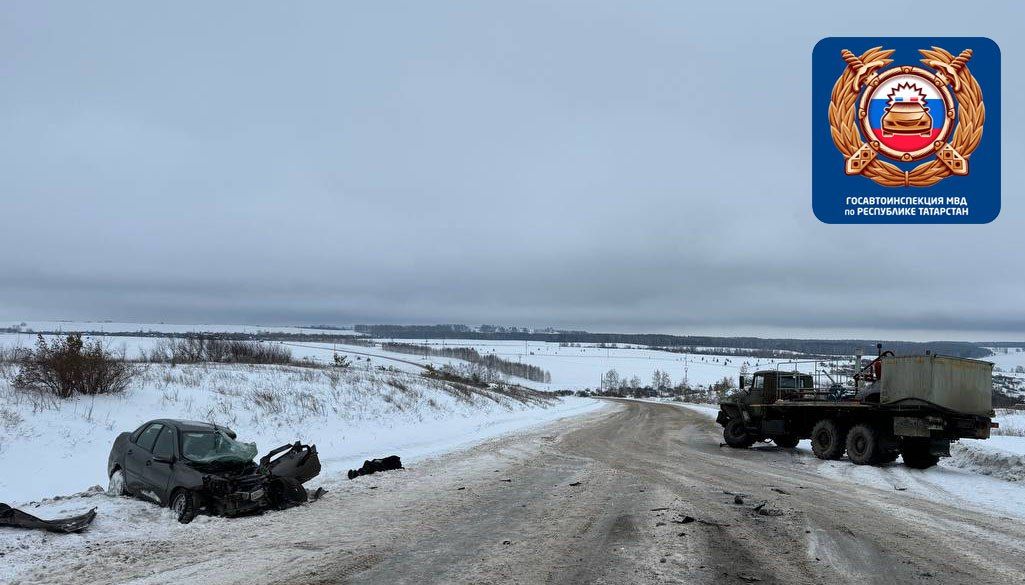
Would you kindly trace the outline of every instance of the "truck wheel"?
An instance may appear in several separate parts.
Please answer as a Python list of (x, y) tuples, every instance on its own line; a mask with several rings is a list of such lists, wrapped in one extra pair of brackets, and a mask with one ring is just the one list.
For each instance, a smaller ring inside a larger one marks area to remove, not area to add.
[(936, 465), (939, 460), (938, 456), (930, 454), (927, 447), (913, 446), (905, 446), (901, 452), (905, 466), (915, 469), (926, 469)]
[(744, 426), (743, 421), (739, 418), (734, 418), (727, 422), (723, 432), (724, 439), (727, 445), (733, 448), (748, 448), (754, 443), (755, 439), (748, 434)]
[(869, 424), (858, 424), (851, 428), (848, 434), (846, 442), (846, 448), (848, 456), (853, 463), (860, 465), (870, 465), (878, 463), (882, 457), (877, 430)]
[(817, 422), (813, 427), (811, 439), (813, 452), (819, 459), (833, 460), (840, 459), (844, 453), (845, 445), (844, 434), (837, 422), (831, 419), (824, 419)]
[(788, 449), (796, 447), (800, 440), (800, 438), (796, 436), (792, 435), (782, 435), (780, 436), (776, 436), (772, 438), (773, 442), (779, 447)]

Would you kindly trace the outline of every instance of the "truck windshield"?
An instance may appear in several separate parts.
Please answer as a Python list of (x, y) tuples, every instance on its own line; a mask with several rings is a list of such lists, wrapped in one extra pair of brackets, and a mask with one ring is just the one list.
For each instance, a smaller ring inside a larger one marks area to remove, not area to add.
[(197, 463), (228, 462), (250, 462), (257, 454), (257, 448), (255, 443), (244, 443), (236, 441), (220, 430), (211, 431), (192, 431), (182, 432), (182, 454), (184, 458)]

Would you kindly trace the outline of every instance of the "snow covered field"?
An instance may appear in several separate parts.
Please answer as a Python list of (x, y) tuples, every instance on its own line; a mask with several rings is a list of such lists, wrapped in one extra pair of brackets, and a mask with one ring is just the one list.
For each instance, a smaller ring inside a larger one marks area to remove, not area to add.
[[(427, 344), (433, 347), (472, 347), (482, 354), (493, 354), (505, 360), (535, 365), (551, 372), (551, 383), (543, 384), (517, 379), (512, 381), (540, 390), (575, 390), (599, 387), (602, 374), (614, 368), (621, 379), (637, 376), (643, 385), (650, 384), (655, 370), (659, 369), (669, 374), (673, 384), (686, 380), (691, 386), (707, 386), (726, 377), (736, 380), (744, 363), (751, 371), (769, 367), (782, 361), (759, 358), (674, 353), (635, 347), (603, 348), (594, 346), (568, 347), (546, 342), (450, 340), (396, 340), (407, 344)], [(306, 358), (322, 364), (330, 364), (335, 353), (346, 355), (355, 365), (364, 365), (368, 356), (373, 366), (383, 366), (409, 372), (420, 372), (423, 366), (457, 365), (466, 362), (452, 358), (392, 352), (373, 346), (303, 342), (264, 342), (279, 343), (288, 348), (296, 359)], [(97, 337), (114, 350), (124, 349), (129, 359), (136, 359), (160, 342), (160, 337)], [(0, 334), (0, 345), (11, 347), (30, 347), (35, 341), (35, 334)], [(378, 344), (392, 340), (374, 339)]]
[(982, 359), (994, 363), (995, 367), (1000, 369), (1005, 373), (1013, 373), (1016, 368), (1020, 366), (1025, 369), (1025, 348), (989, 348), (994, 354)]
[[(561, 346), (557, 343), (529, 341), (422, 340), (394, 340), (402, 343), (425, 344), (435, 347), (472, 347), (482, 354), (493, 354), (510, 361), (518, 361), (541, 367), (551, 373), (551, 384), (545, 385), (536, 384), (532, 386), (551, 390), (566, 389), (599, 388), (602, 374), (614, 368), (621, 379), (637, 376), (643, 385), (650, 385), (655, 369), (668, 372), (674, 385), (685, 380), (692, 386), (713, 384), (724, 377), (737, 378), (744, 362), (752, 370), (780, 361), (760, 358), (673, 353), (637, 347), (602, 348), (593, 345), (573, 346)], [(424, 361), (422, 357), (400, 354), (391, 354), (409, 359)], [(444, 358), (428, 357), (426, 361), (442, 363)], [(394, 341), (389, 339), (374, 339), (375, 342)]]

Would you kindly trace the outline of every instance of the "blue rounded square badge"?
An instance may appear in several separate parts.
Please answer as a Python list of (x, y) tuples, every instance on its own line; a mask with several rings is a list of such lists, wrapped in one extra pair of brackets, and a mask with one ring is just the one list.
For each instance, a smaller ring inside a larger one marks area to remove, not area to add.
[(987, 223), (996, 218), (1000, 210), (1000, 47), (985, 37), (829, 37), (818, 42), (813, 51), (812, 125), (813, 157), (813, 207), (815, 215), (824, 223)]

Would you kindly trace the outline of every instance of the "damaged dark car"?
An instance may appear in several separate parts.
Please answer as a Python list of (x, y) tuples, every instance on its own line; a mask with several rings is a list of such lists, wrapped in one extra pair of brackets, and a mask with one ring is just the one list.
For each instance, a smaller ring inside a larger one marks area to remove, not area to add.
[(297, 443), (284, 445), (271, 451), (256, 463), (257, 448), (255, 444), (240, 442), (231, 429), (210, 423), (165, 419), (146, 422), (133, 432), (122, 433), (114, 442), (108, 461), (109, 491), (112, 495), (129, 495), (146, 499), (170, 508), (180, 523), (189, 523), (200, 513), (230, 517), (256, 513), (270, 509), (285, 509), (319, 497), (323, 490), (310, 494), (302, 484), (319, 475), (321, 466), (315, 446)]

